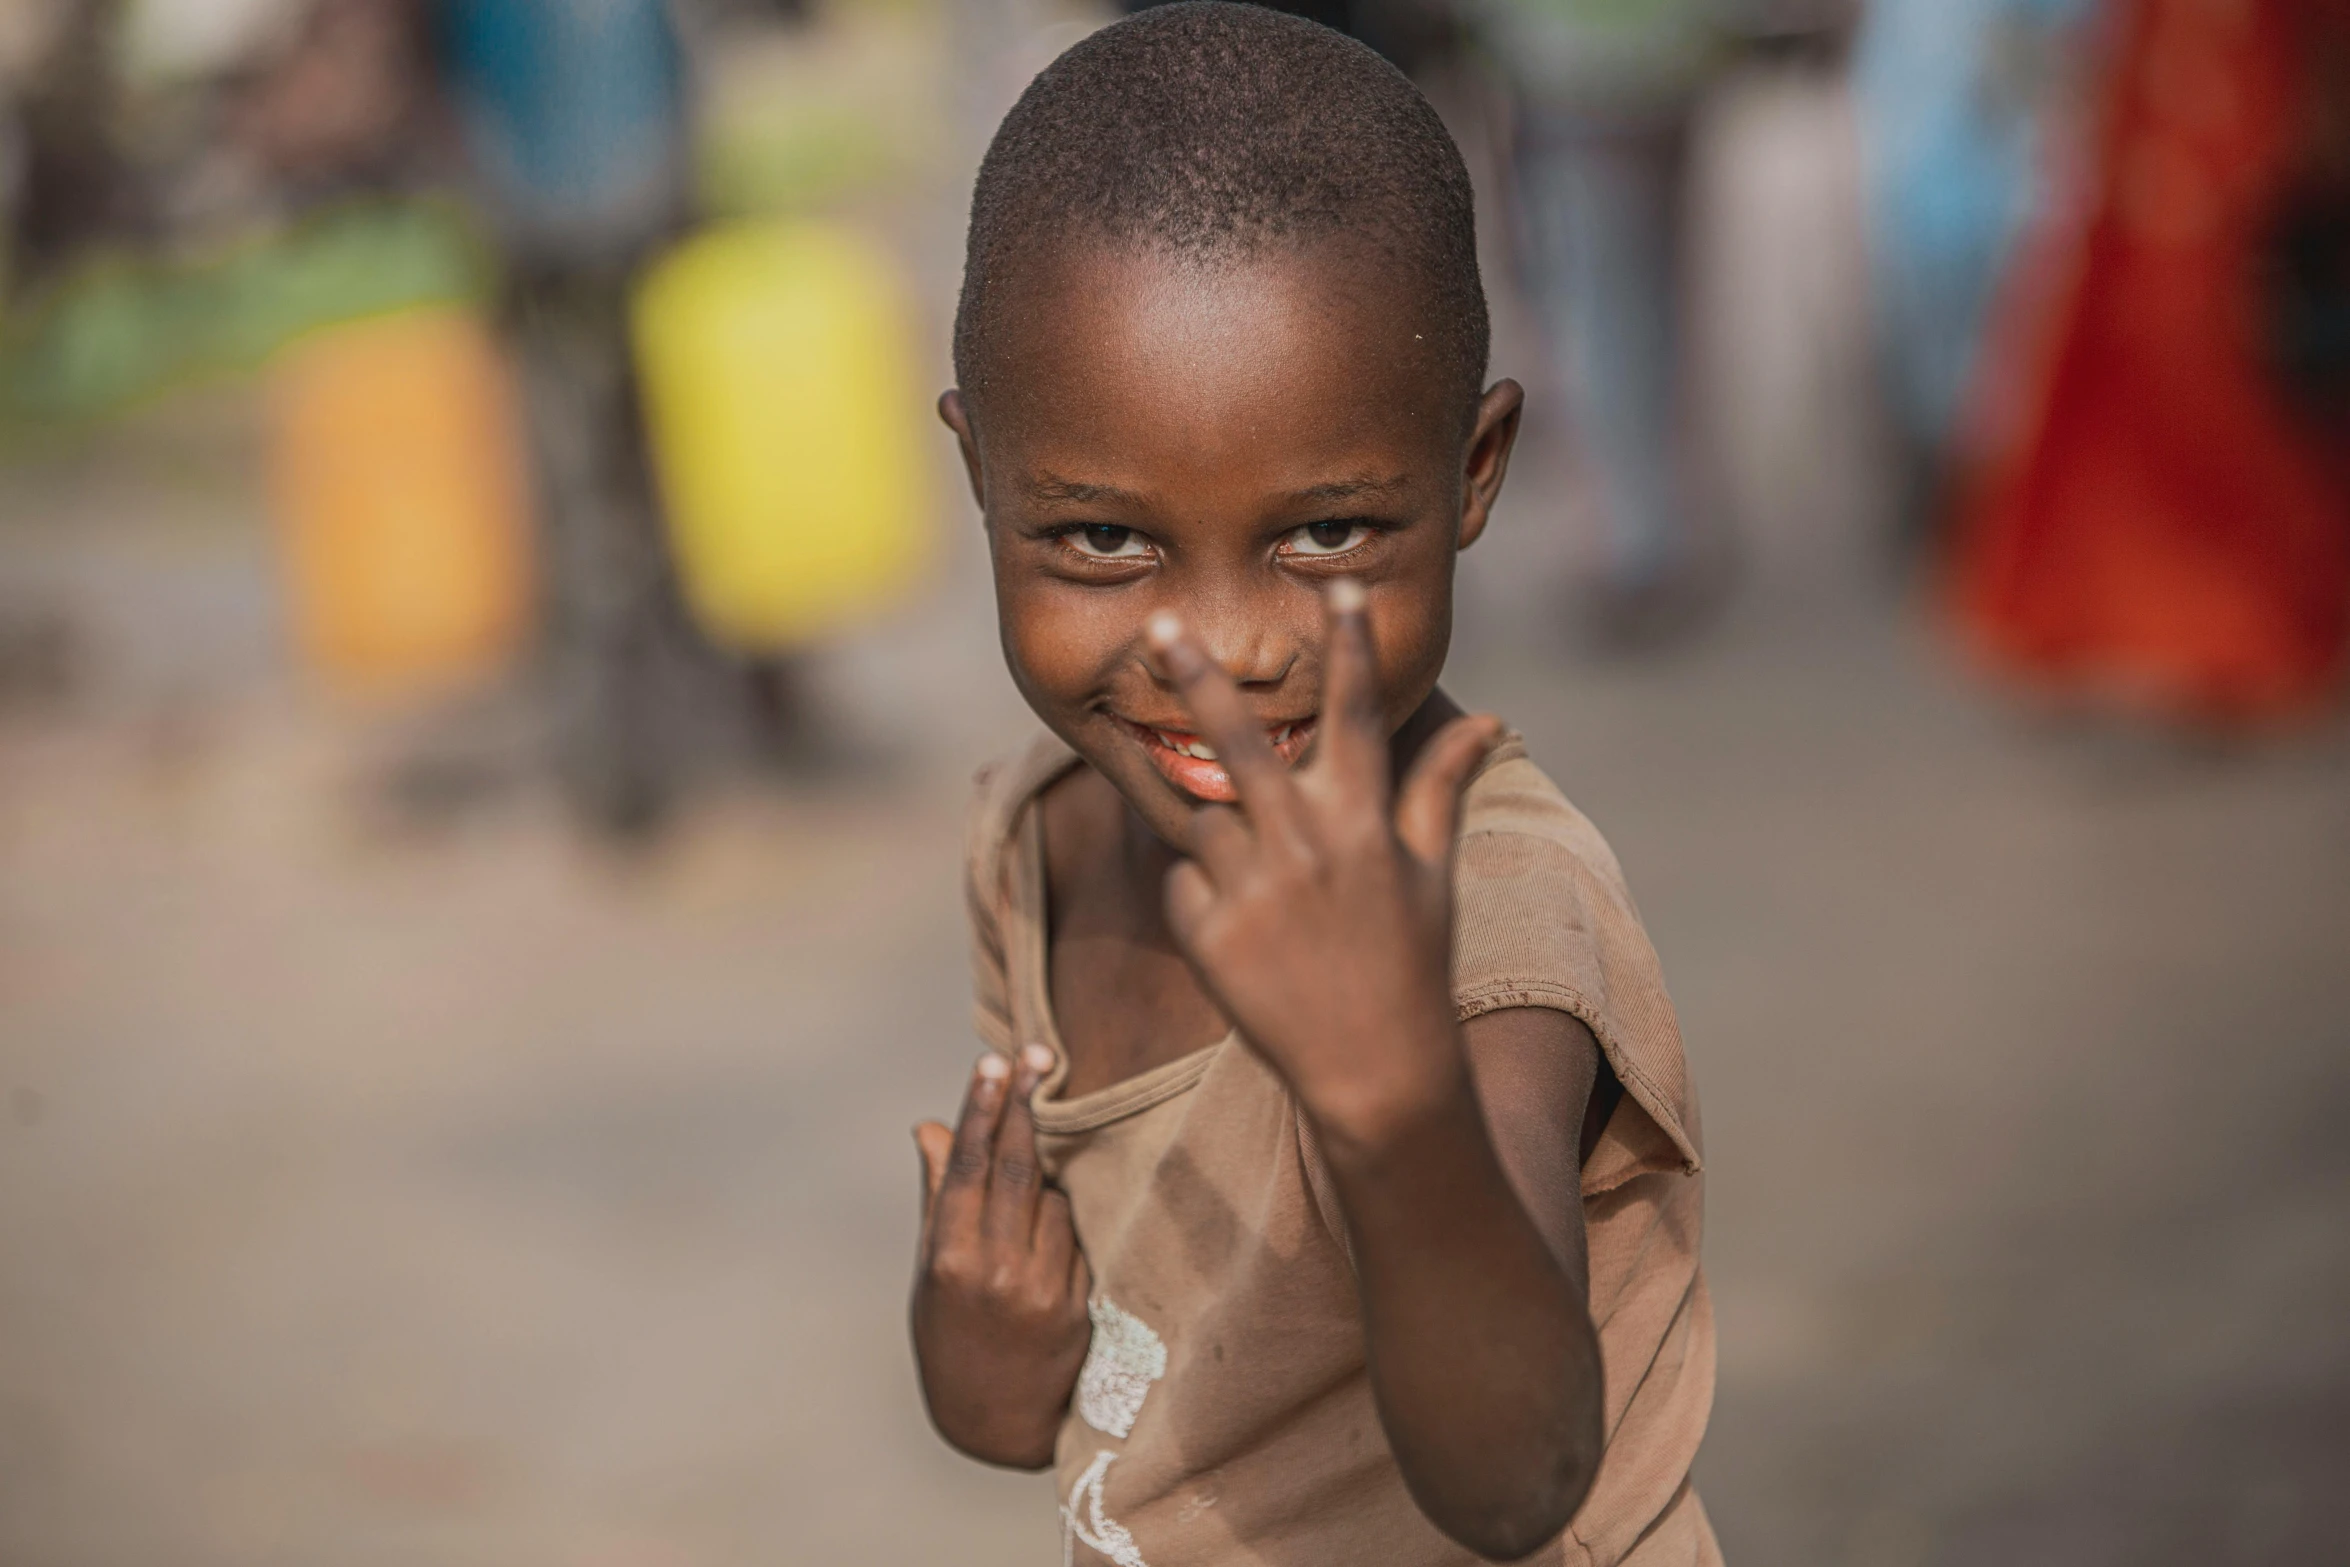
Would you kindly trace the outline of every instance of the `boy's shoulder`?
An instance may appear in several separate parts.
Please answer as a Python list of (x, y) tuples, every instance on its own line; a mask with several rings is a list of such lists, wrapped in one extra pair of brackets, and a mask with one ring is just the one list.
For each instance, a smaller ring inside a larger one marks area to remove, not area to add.
[(1674, 1167), (1695, 1171), (1700, 1162), (1694, 1097), (1677, 1021), (1657, 958), (1613, 851), (1600, 831), (1529, 756), (1522, 738), (1511, 732), (1490, 754), (1467, 786), (1455, 856), (1454, 990), (1457, 1014), (1464, 1019), (1515, 1007), (1545, 1007), (1567, 1012), (1588, 1025), (1620, 1081), (1660, 1133), (1586, 1171), (1586, 1184), (1610, 1184), (1642, 1169)]
[(1551, 991), (1573, 994), (1579, 1014), (1608, 1000), (1610, 974), (1622, 979), (1629, 968), (1653, 968), (1654, 958), (1613, 851), (1597, 828), (1529, 756), (1521, 736), (1510, 731), (1472, 774), (1464, 794), (1454, 856), (1455, 994), (1464, 1017), (1511, 1005), (1562, 1004)]
[(1621, 886), (1623, 877), (1614, 853), (1595, 824), (1572, 804), (1558, 784), (1532, 759), (1521, 735), (1509, 730), (1473, 772), (1464, 794), (1459, 836), (1464, 843), (1474, 838), (1512, 836), (1537, 840), (1589, 865), (1592, 871)]
[(975, 879), (985, 879), (1012, 841), (1027, 805), (1080, 760), (1074, 751), (1048, 730), (1039, 728), (1021, 742), (978, 768), (973, 777), (973, 795), (966, 820), (966, 856)]

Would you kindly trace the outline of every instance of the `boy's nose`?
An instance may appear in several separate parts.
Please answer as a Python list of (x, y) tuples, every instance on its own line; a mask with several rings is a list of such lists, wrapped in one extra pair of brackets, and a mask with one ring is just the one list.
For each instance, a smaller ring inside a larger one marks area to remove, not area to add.
[(1193, 620), (1193, 632), (1202, 647), (1237, 685), (1261, 688), (1275, 686), (1288, 676), (1295, 662), (1298, 649), (1295, 640), (1265, 617), (1243, 614), (1204, 614)]

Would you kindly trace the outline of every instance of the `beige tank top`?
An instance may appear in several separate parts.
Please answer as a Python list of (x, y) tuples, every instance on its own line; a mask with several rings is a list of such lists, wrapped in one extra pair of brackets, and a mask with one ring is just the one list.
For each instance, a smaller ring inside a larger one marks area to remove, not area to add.
[[(1045, 867), (1036, 797), (1078, 759), (1047, 735), (1014, 759), (981, 772), (967, 866), (979, 1034), (1000, 1049), (1038, 1040), (1062, 1058), (1034, 1100), (1046, 1167), (1068, 1194), (1093, 1281), (1091, 1347), (1056, 1446), (1066, 1561), (1132, 1567), (1259, 1563), (1301, 1567), (1450, 1567), (1478, 1560), (1429, 1525), (1408, 1494), (1374, 1408), (1343, 1220), (1293, 1098), (1237, 1036), (1096, 1093), (1060, 1098), (1067, 1067), (1049, 1005)], [(1488, 757), (1468, 788), (1456, 865), (1455, 997), (1460, 1018), (1523, 1005), (1566, 1010), (1591, 1028), (1625, 1090), (1582, 1174), (1592, 1309), (1602, 1348), (1608, 1445), (1592, 1492), (1565, 1535), (1534, 1561), (1648, 1567), (1719, 1563), (1718, 1547), (1688, 1476), (1711, 1409), (1714, 1324), (1699, 1263), (1702, 1187), (1696, 1103), (1660, 970), (1607, 844), (1510, 736)]]

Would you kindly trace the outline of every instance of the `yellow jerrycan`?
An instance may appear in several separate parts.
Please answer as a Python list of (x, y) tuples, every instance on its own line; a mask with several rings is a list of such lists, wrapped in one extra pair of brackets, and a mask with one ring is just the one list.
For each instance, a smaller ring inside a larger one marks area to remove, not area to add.
[(269, 455), (271, 490), (286, 562), (295, 638), (307, 662), (343, 688), (393, 695), (442, 689), (490, 674), (512, 661), (530, 628), (533, 588), (525, 439), (517, 395), (507, 364), (479, 316), (459, 306), (434, 306), (329, 327), (300, 337), (277, 357), (271, 369)]
[(752, 655), (788, 652), (871, 615), (906, 588), (921, 562), (931, 498), (923, 445), (925, 405), (911, 354), (907, 299), (890, 258), (876, 243), (845, 227), (805, 220), (750, 222), (705, 231), (667, 254), (643, 277), (633, 302), (632, 327), (645, 419), (673, 554), (686, 599), (703, 630), (718, 644)]

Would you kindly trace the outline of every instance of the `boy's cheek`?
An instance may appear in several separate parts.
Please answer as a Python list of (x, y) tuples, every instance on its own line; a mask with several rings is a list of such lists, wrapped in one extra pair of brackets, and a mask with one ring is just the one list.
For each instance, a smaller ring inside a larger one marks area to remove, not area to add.
[(1016, 680), (1033, 704), (1056, 705), (1082, 701), (1094, 687), (1105, 662), (1102, 629), (1088, 623), (1091, 617), (1043, 613), (1031, 597), (1022, 595), (1003, 605), (1005, 616), (1004, 645)]
[(1059, 605), (1047, 612), (1032, 600), (1025, 607), (1007, 604), (1002, 641), (1013, 682), (1036, 715), (1082, 751), (1088, 749), (1082, 736), (1098, 703), (1136, 683), (1149, 683), (1138, 662), (1139, 626), (1127, 626), (1120, 620)]
[(1370, 626), (1384, 717), (1390, 734), (1401, 727), (1430, 695), (1439, 680), (1447, 656), (1450, 630), (1449, 601), (1437, 604), (1412, 602), (1374, 606)]

